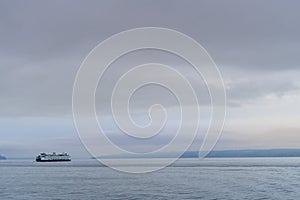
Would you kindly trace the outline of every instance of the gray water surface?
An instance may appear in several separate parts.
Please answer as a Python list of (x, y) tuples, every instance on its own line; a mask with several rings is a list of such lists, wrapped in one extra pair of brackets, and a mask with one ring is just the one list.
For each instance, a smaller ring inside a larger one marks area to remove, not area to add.
[(173, 165), (162, 170), (156, 172), (144, 174), (129, 174), (118, 172), (106, 167), (102, 166), (95, 160), (83, 160), (73, 161), (69, 163), (37, 163), (30, 161), (0, 161), (0, 200), (8, 200), (24, 199), (28, 200), (43, 199), (59, 199), (63, 200), (70, 199), (160, 199), (248, 199), (300, 199), (300, 158), (227, 158), (225, 159), (205, 159), (203, 162), (196, 159), (182, 159)]

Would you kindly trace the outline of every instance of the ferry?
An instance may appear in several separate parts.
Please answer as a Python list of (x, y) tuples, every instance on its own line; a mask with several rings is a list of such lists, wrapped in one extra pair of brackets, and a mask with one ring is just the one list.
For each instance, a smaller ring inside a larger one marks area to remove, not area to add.
[(55, 152), (51, 153), (53, 154), (41, 153), (36, 157), (36, 162), (62, 162), (71, 161), (71, 158), (69, 154), (65, 153), (56, 154)]

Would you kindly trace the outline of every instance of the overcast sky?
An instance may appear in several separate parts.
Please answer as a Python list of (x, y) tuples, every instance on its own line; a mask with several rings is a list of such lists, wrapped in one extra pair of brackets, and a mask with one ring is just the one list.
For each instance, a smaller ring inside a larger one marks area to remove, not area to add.
[[(151, 26), (170, 28), (184, 33), (194, 39), (205, 47), (219, 68), (224, 80), (228, 99), (227, 116), (223, 134), (215, 148), (220, 149), (265, 148), (300, 148), (300, 79), (300, 24), (299, 1), (258, 1), (241, 1), (237, 0), (217, 1), (142, 1), (138, 0), (112, 1), (78, 1), (74, 0), (52, 1), (27, 1), (1, 0), (0, 6), (0, 153), (12, 157), (32, 156), (41, 151), (66, 151), (78, 157), (88, 155), (79, 140), (72, 120), (72, 89), (76, 74), (83, 60), (96, 45), (113, 34), (132, 28)], [(193, 80), (193, 84), (199, 84), (193, 79), (194, 73), (183, 61), (161, 52), (142, 51), (132, 55), (115, 65), (104, 80), (113, 80), (120, 76), (122, 71), (131, 64), (147, 61), (159, 60), (185, 71), (186, 76)], [(145, 99), (155, 102), (156, 98), (151, 98), (157, 88), (149, 88), (148, 95), (137, 95), (135, 101), (139, 110), (149, 104)], [(100, 110), (100, 118), (107, 119), (104, 123), (108, 134), (116, 131), (107, 113)], [(97, 99), (99, 108), (103, 107), (101, 96), (110, 87), (99, 88)], [(144, 115), (138, 113), (136, 119), (143, 119)], [(172, 132), (173, 128), (171, 124), (165, 132)], [(172, 97), (165, 102), (174, 103)], [(200, 105), (206, 105), (204, 97)]]

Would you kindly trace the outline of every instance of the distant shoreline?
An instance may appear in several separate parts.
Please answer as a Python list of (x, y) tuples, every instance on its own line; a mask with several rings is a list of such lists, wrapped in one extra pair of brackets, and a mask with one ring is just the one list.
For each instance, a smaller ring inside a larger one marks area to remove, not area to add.
[(6, 160), (6, 157), (1, 155), (0, 156), (0, 160)]
[[(300, 149), (245, 149), (243, 150), (218, 150), (212, 151), (206, 156), (209, 158), (233, 158), (238, 157), (236, 158), (243, 157), (247, 158), (252, 157), (300, 157)], [(198, 157), (198, 152), (196, 151), (189, 151), (191, 152), (186, 152), (180, 157), (183, 158), (189, 158)]]
[[(275, 158), (295, 157), (300, 157), (300, 149), (245, 149), (243, 150), (215, 150), (210, 152), (206, 157), (207, 158), (262, 158), (266, 157)], [(75, 160), (86, 159), (95, 159), (99, 158), (104, 159), (116, 159), (145, 158), (172, 158), (176, 157), (177, 153), (162, 153), (160, 154), (156, 154), (151, 156), (147, 155), (138, 155), (134, 156), (122, 155), (112, 155), (86, 158), (80, 157), (76, 158), (76, 156), (72, 156)], [(34, 157), (8, 157), (0, 156), (0, 160), (34, 160)], [(198, 158), (198, 151), (188, 151), (183, 154), (180, 158)]]
[[(215, 150), (210, 152), (206, 157), (207, 158), (253, 158), (258, 157), (256, 158), (263, 157), (300, 157), (300, 149), (245, 149), (243, 150)], [(94, 158), (92, 156), (92, 159), (101, 158), (105, 159), (132, 158), (171, 158), (176, 157), (176, 153), (162, 153), (160, 154), (156, 154), (151, 156), (145, 155), (130, 156), (124, 155), (115, 155), (98, 157)], [(182, 158), (198, 158), (199, 156), (199, 152), (197, 151), (188, 151), (179, 157)]]

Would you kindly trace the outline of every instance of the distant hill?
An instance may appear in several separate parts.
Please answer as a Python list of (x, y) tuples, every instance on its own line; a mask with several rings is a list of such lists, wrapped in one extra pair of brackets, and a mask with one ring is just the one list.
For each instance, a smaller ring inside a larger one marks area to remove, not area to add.
[[(253, 157), (300, 157), (300, 149), (256, 149), (254, 150), (215, 150), (210, 152), (206, 157), (209, 158), (232, 158)], [(117, 158), (115, 159), (122, 158), (172, 158), (176, 156), (178, 154), (172, 153), (156, 153), (158, 154), (150, 155), (115, 155), (98, 157), (99, 158), (106, 158), (110, 159)], [(198, 158), (198, 151), (187, 151), (179, 158)], [(97, 157), (92, 158), (94, 159)]]
[[(300, 149), (257, 149), (255, 150), (218, 150), (212, 151), (205, 157), (212, 158), (224, 158), (245, 157), (300, 157)], [(196, 151), (188, 151), (190, 152), (186, 152), (180, 157), (183, 158), (194, 158), (198, 157), (198, 152)]]
[(1, 155), (0, 156), (0, 160), (6, 160), (6, 157), (5, 157)]

